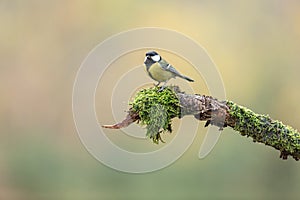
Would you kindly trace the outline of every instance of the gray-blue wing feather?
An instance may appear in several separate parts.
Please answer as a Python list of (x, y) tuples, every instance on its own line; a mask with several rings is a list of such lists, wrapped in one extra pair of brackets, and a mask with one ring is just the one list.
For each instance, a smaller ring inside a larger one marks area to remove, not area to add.
[(159, 63), (163, 69), (170, 72), (174, 74), (174, 76), (177, 76), (187, 80), (191, 82), (195, 81), (194, 80), (190, 78), (180, 74), (175, 68), (164, 60), (161, 60)]
[(181, 74), (171, 65), (165, 61), (163, 60), (162, 59), (159, 63), (164, 70), (171, 72), (175, 75), (177, 76), (181, 76)]

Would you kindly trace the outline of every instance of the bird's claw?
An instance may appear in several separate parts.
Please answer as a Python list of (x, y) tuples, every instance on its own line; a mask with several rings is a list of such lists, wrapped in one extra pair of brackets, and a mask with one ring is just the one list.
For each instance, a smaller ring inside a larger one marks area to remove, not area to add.
[(157, 91), (159, 92), (163, 91), (165, 87), (166, 86), (161, 86), (159, 90)]

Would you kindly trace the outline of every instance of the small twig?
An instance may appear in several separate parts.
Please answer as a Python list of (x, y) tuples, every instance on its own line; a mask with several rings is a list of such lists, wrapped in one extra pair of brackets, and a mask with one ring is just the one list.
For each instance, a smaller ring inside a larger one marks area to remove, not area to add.
[(138, 113), (130, 111), (129, 111), (125, 119), (121, 122), (117, 123), (113, 125), (102, 125), (103, 128), (116, 129), (124, 128), (128, 126), (138, 120), (139, 120), (139, 117)]

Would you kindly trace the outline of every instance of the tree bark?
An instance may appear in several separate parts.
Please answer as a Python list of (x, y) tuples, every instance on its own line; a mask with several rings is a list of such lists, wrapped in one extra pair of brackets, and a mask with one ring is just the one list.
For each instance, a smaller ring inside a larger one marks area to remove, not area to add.
[[(188, 94), (181, 92), (177, 86), (169, 87), (169, 89), (175, 94), (171, 97), (178, 99), (180, 111), (176, 117), (180, 118), (186, 115), (193, 115), (197, 120), (206, 121), (205, 126), (212, 125), (219, 127), (220, 131), (227, 126), (232, 128), (243, 136), (251, 137), (254, 142), (264, 143), (264, 144), (272, 147), (280, 151), (280, 158), (286, 159), (290, 156), (299, 161), (300, 156), (300, 133), (296, 130), (289, 126), (285, 125), (280, 121), (271, 119), (268, 115), (257, 114), (250, 110), (231, 101), (220, 101), (210, 96), (195, 94)], [(129, 109), (127, 117), (121, 122), (114, 125), (105, 125), (102, 127), (117, 129), (125, 127), (134, 122), (141, 120), (140, 110), (134, 110), (133, 107)], [(153, 101), (146, 92), (145, 95), (137, 97), (142, 99), (144, 103), (148, 100), (152, 102)], [(164, 98), (163, 94), (158, 92), (157, 94), (160, 98)], [(160, 139), (159, 132), (158, 134), (158, 139)], [(146, 106), (140, 106), (143, 108)]]

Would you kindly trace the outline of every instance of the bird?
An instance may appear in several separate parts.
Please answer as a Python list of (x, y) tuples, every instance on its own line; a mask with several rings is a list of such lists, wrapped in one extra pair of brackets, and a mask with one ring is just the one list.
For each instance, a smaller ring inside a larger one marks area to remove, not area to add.
[(165, 88), (168, 81), (172, 78), (180, 77), (181, 78), (186, 80), (190, 82), (194, 82), (194, 80), (188, 77), (181, 74), (170, 64), (157, 53), (158, 52), (152, 51), (148, 51), (145, 55), (144, 63), (149, 76), (154, 80), (158, 82), (155, 86), (159, 86), (162, 81), (164, 83), (162, 87), (161, 87), (159, 91), (161, 91)]

